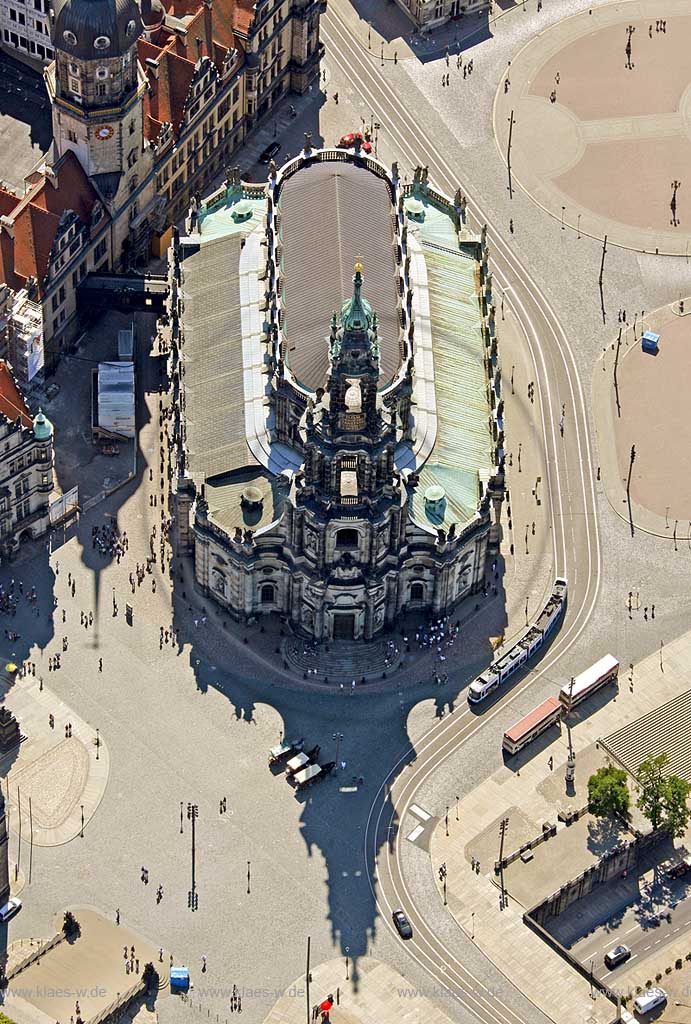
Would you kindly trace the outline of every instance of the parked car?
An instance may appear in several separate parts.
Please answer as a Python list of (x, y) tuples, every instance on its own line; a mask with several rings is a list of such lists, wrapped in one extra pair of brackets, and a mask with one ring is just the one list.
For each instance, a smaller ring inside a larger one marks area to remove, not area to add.
[(608, 968), (613, 969), (631, 957), (631, 952), (630, 948), (623, 944), (619, 944), (610, 950), (604, 955), (604, 962)]
[(646, 1014), (659, 1007), (664, 1005), (667, 1001), (667, 993), (662, 989), (658, 987), (654, 987), (642, 993), (633, 1000), (633, 1007), (636, 1012), (641, 1015)]
[(413, 935), (413, 929), (405, 913), (400, 908), (393, 911), (392, 915), (393, 923), (401, 938), (405, 940), (411, 939)]
[(263, 164), (268, 164), (280, 150), (281, 147), (279, 143), (275, 141), (266, 147), (259, 156), (259, 162)]
[(685, 857), (684, 859), (668, 868), (666, 873), (669, 879), (677, 879), (687, 874), (691, 869), (691, 857)]
[(364, 152), (368, 154), (372, 152), (372, 144), (359, 132), (344, 134), (337, 144), (337, 148), (359, 148)]
[(0, 921), (5, 922), (12, 918), (16, 914), (18, 913), (22, 906), (22, 901), (16, 897), (12, 897), (4, 906), (0, 907)]

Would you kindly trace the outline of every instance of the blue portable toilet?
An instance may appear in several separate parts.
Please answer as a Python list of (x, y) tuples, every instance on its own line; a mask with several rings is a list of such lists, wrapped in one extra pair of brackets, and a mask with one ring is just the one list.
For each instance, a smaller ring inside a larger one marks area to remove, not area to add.
[(189, 969), (183, 966), (171, 968), (170, 973), (170, 984), (171, 992), (180, 991), (187, 991), (190, 983)]
[(660, 335), (651, 331), (645, 331), (642, 336), (642, 348), (644, 352), (656, 355), (658, 354), (658, 344), (660, 337)]

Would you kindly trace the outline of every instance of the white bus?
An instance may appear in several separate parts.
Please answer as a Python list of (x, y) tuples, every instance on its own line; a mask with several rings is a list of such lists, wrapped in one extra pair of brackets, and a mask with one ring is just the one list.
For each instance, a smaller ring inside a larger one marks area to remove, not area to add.
[(530, 712), (504, 734), (503, 743), (503, 749), (510, 755), (515, 754), (552, 725), (560, 721), (562, 713), (562, 704), (554, 697), (549, 697), (537, 707)]
[(570, 683), (563, 687), (560, 692), (559, 698), (565, 711), (568, 712), (598, 689), (611, 681), (616, 681), (618, 676), (619, 662), (613, 656), (607, 654), (588, 669), (572, 679)]

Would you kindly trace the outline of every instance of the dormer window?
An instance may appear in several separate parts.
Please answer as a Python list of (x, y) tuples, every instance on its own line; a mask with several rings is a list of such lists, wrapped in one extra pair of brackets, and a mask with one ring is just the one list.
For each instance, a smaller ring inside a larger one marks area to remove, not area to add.
[(133, 36), (136, 30), (136, 24), (133, 19), (128, 22), (126, 29), (126, 33), (129, 37)]
[(102, 35), (95, 38), (93, 44), (95, 49), (99, 50), (103, 50), (107, 49), (110, 45), (110, 37)]
[(97, 80), (103, 80), (108, 78), (108, 69), (105, 67), (98, 67), (95, 72)]
[(78, 41), (76, 35), (72, 31), (68, 30), (63, 30), (63, 39), (66, 44), (70, 46), (76, 46)]

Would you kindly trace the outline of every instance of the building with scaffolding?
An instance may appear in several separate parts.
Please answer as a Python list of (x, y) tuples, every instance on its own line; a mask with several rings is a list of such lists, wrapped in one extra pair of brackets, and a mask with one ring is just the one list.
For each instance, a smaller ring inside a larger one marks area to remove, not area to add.
[(409, 610), (442, 615), (485, 586), (487, 551), (496, 550), (503, 485), (502, 405), (494, 310), (484, 237), (472, 236), (465, 224), (465, 201), (459, 192), (452, 202), (429, 187), (426, 169), (418, 168), (413, 183), (403, 185), (396, 170), (356, 151), (312, 150), (308, 136), (303, 153), (272, 173), (267, 185), (248, 186), (232, 175), (221, 190), (190, 210), (186, 233), (171, 246), (168, 322), (177, 411), (177, 538), (180, 549), (194, 556), (197, 585), (241, 621), (278, 611), (299, 631), (315, 639), (371, 639)]

